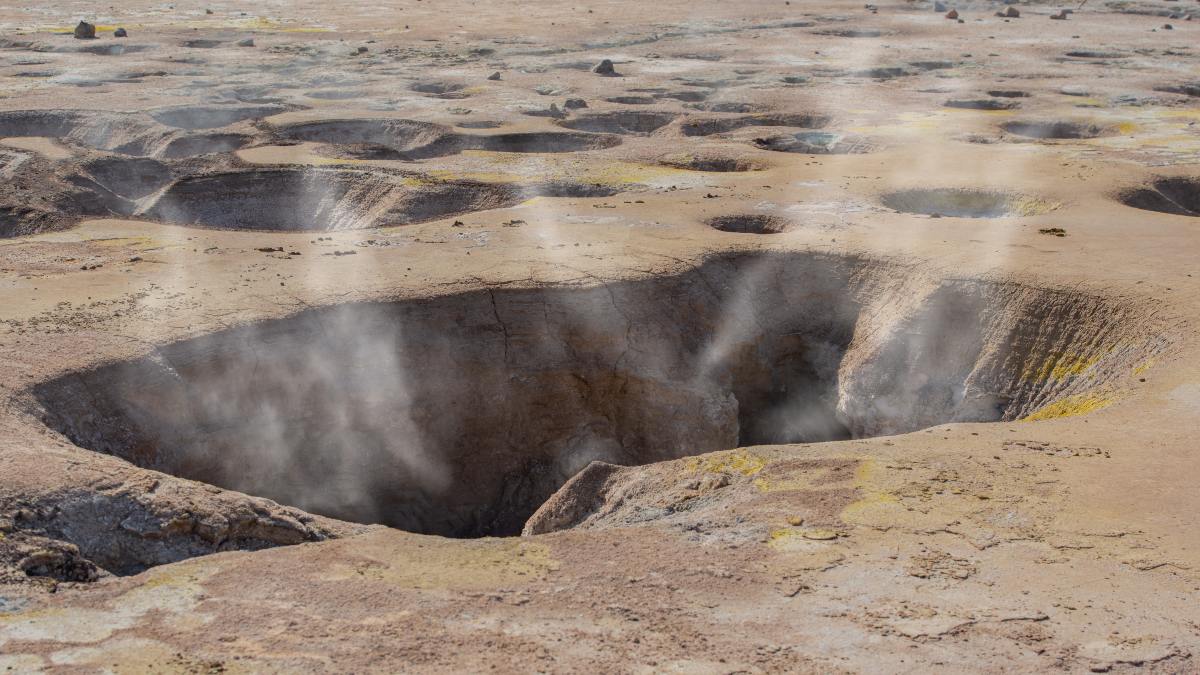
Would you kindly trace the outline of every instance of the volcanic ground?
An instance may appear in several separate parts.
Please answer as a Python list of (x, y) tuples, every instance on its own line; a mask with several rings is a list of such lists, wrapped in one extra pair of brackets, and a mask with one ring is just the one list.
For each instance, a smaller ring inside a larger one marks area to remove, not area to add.
[(1195, 672), (1200, 666), (1200, 335), (1200, 3), (1186, 1), (1012, 2), (476, 2), (445, 0), (175, 4), (130, 1), (106, 8), (76, 1), (0, 6), (0, 670), (83, 672)]

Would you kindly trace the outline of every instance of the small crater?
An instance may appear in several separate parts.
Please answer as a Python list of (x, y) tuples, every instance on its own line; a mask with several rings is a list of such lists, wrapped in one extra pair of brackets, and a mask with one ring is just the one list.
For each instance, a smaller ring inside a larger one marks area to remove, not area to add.
[(1000, 124), (1001, 128), (1010, 133), (1021, 136), (1038, 139), (1088, 139), (1116, 135), (1119, 129), (1113, 125), (1105, 125), (1081, 121), (1038, 121), (1016, 120)]
[(1118, 201), (1133, 208), (1170, 214), (1194, 217), (1200, 217), (1200, 178), (1177, 177), (1158, 178), (1147, 186), (1127, 189), (1118, 195)]
[(342, 90), (332, 89), (330, 90), (323, 90), (311, 91), (304, 94), (306, 97), (321, 100), (347, 100), (364, 98), (368, 94), (361, 90)]
[(399, 159), (408, 161), (453, 155), (466, 150), (525, 153), (556, 153), (586, 151), (613, 147), (621, 143), (621, 137), (601, 134), (554, 132), (529, 132), (487, 135), (459, 134), (439, 124), (400, 119), (359, 119), (355, 120), (329, 120), (297, 124), (280, 128), (277, 133), (288, 139), (349, 146), (341, 150), (334, 150), (335, 156), (358, 157), (360, 152), (382, 156), (386, 148), (394, 151), (376, 159)]
[(339, 145), (355, 146), (362, 145), (387, 147), (397, 152), (405, 159), (411, 160), (448, 155), (459, 152), (460, 148), (454, 140), (455, 135), (446, 127), (432, 123), (401, 119), (349, 119), (345, 120), (325, 120), (293, 124), (278, 128), (278, 134), (287, 139)]
[(944, 106), (947, 107), (961, 109), (992, 111), (1010, 110), (1020, 107), (1020, 103), (1016, 101), (995, 99), (953, 99), (945, 101)]
[(443, 81), (414, 83), (409, 90), (419, 93), (428, 95), (434, 97), (448, 99), (456, 99), (465, 98), (469, 95), (464, 92), (465, 84)]
[(668, 156), (661, 161), (663, 165), (687, 170), (709, 172), (744, 172), (761, 170), (767, 168), (763, 164), (754, 160), (745, 158), (704, 155), (697, 156), (691, 155)]
[(494, 129), (504, 126), (504, 122), (489, 120), (476, 120), (474, 121), (462, 121), (455, 124), (456, 127), (464, 129)]
[(175, 181), (138, 215), (175, 224), (222, 229), (276, 231), (334, 231), (416, 223), (464, 213), (509, 206), (521, 199), (520, 191), (510, 186), (469, 182), (440, 182), (392, 172), (309, 167), (257, 169), (188, 177)]
[(887, 194), (882, 197), (882, 205), (900, 212), (928, 215), (935, 217), (982, 218), (1022, 217), (1049, 212), (1057, 208), (1057, 204), (1043, 200), (1009, 192), (960, 188), (907, 189)]
[(623, 105), (647, 105), (657, 103), (656, 99), (652, 97), (640, 96), (617, 96), (604, 99), (606, 102)]
[(841, 154), (862, 154), (874, 150), (873, 145), (863, 137), (829, 132), (803, 132), (794, 134), (754, 139), (754, 144), (763, 149), (779, 152), (820, 155)]
[(648, 135), (669, 124), (679, 116), (675, 113), (644, 111), (614, 111), (585, 115), (572, 119), (555, 122), (560, 126), (581, 131), (630, 135)]
[(241, 134), (216, 133), (185, 136), (174, 139), (161, 151), (161, 157), (168, 159), (177, 159), (209, 154), (230, 152), (240, 149), (250, 143), (251, 137)]
[(710, 94), (704, 91), (670, 91), (655, 94), (653, 98), (675, 100), (690, 103), (694, 103), (704, 101)]
[(876, 38), (885, 35), (883, 31), (875, 29), (826, 29), (824, 30), (814, 31), (815, 34), (820, 35), (847, 38)]
[(1179, 94), (1194, 97), (1200, 97), (1200, 81), (1194, 82), (1183, 83), (1176, 85), (1166, 85), (1154, 88), (1156, 91)]
[(127, 199), (136, 200), (151, 194), (168, 184), (172, 179), (171, 170), (167, 165), (155, 160), (146, 158), (106, 157), (86, 163), (82, 167), (93, 181), (105, 190)]
[(1006, 90), (996, 89), (994, 90), (990, 90), (986, 93), (991, 97), (1000, 98), (1024, 98), (1029, 97), (1032, 95), (1026, 91), (1018, 90)]
[(516, 133), (460, 137), (465, 149), (472, 149), (496, 152), (527, 153), (563, 153), (596, 150), (614, 147), (621, 143), (620, 137), (606, 134), (547, 132), (524, 132)]
[(191, 39), (183, 42), (182, 46), (187, 48), (202, 49), (210, 49), (218, 47), (223, 44), (223, 41), (211, 39)]
[(1091, 50), (1083, 49), (1085, 50), (1074, 50), (1065, 52), (1065, 56), (1072, 58), (1095, 59), (1103, 59), (1124, 58), (1126, 54), (1115, 51)]
[(830, 117), (811, 113), (775, 113), (773, 114), (757, 114), (738, 117), (689, 120), (682, 125), (681, 129), (684, 136), (705, 136), (729, 132), (742, 128), (753, 126), (772, 126), (820, 129), (830, 122)]
[(714, 217), (705, 222), (708, 226), (724, 232), (747, 234), (776, 234), (784, 232), (789, 228), (791, 222), (777, 216), (762, 214), (740, 214)]

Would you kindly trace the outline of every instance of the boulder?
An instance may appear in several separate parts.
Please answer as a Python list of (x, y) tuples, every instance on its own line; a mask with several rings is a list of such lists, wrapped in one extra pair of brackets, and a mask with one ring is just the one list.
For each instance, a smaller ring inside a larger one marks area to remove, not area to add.
[(604, 76), (617, 76), (613, 62), (609, 59), (604, 59), (592, 68), (592, 72)]

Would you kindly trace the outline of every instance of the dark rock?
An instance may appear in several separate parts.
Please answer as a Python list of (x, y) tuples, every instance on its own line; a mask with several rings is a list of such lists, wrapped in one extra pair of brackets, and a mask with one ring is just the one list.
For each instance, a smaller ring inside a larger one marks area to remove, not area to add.
[(77, 39), (92, 39), (96, 38), (96, 29), (94, 25), (81, 20), (74, 30), (74, 37)]
[(488, 76), (487, 80), (493, 81), (497, 81), (501, 80), (501, 72), (497, 71)]
[(122, 27), (119, 27), (114, 31), (113, 36), (115, 38), (124, 38), (128, 36), (126, 29)]
[(583, 109), (589, 107), (585, 100), (577, 98), (573, 98), (571, 99), (567, 99), (564, 103), (563, 108), (569, 110)]
[(592, 72), (604, 76), (617, 76), (613, 62), (609, 59), (604, 59), (592, 68)]
[(953, 9), (945, 14), (945, 18), (948, 19), (954, 20), (959, 18), (959, 13)]
[(235, 44), (240, 47), (255, 47), (255, 42), (253, 38), (246, 38), (239, 41)]

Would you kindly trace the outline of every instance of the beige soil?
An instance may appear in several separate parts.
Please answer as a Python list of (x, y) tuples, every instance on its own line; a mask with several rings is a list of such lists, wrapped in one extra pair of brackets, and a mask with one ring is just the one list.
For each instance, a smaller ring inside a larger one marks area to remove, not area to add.
[[(491, 3), (461, 0), (168, 4), (132, 0), (106, 10), (78, 1), (0, 7), (0, 671), (127, 672), (789, 672), (1196, 671), (1200, 664), (1200, 342), (1193, 327), (1200, 316), (1200, 4), (1180, 1), (1092, 2), (1058, 22), (1058, 5), (1019, 2), (1020, 18), (1000, 19), (1001, 2), (956, 4), (962, 24), (927, 3), (632, 1)], [(80, 17), (99, 25), (95, 41), (69, 35)], [(608, 57), (618, 78), (589, 70)]]

